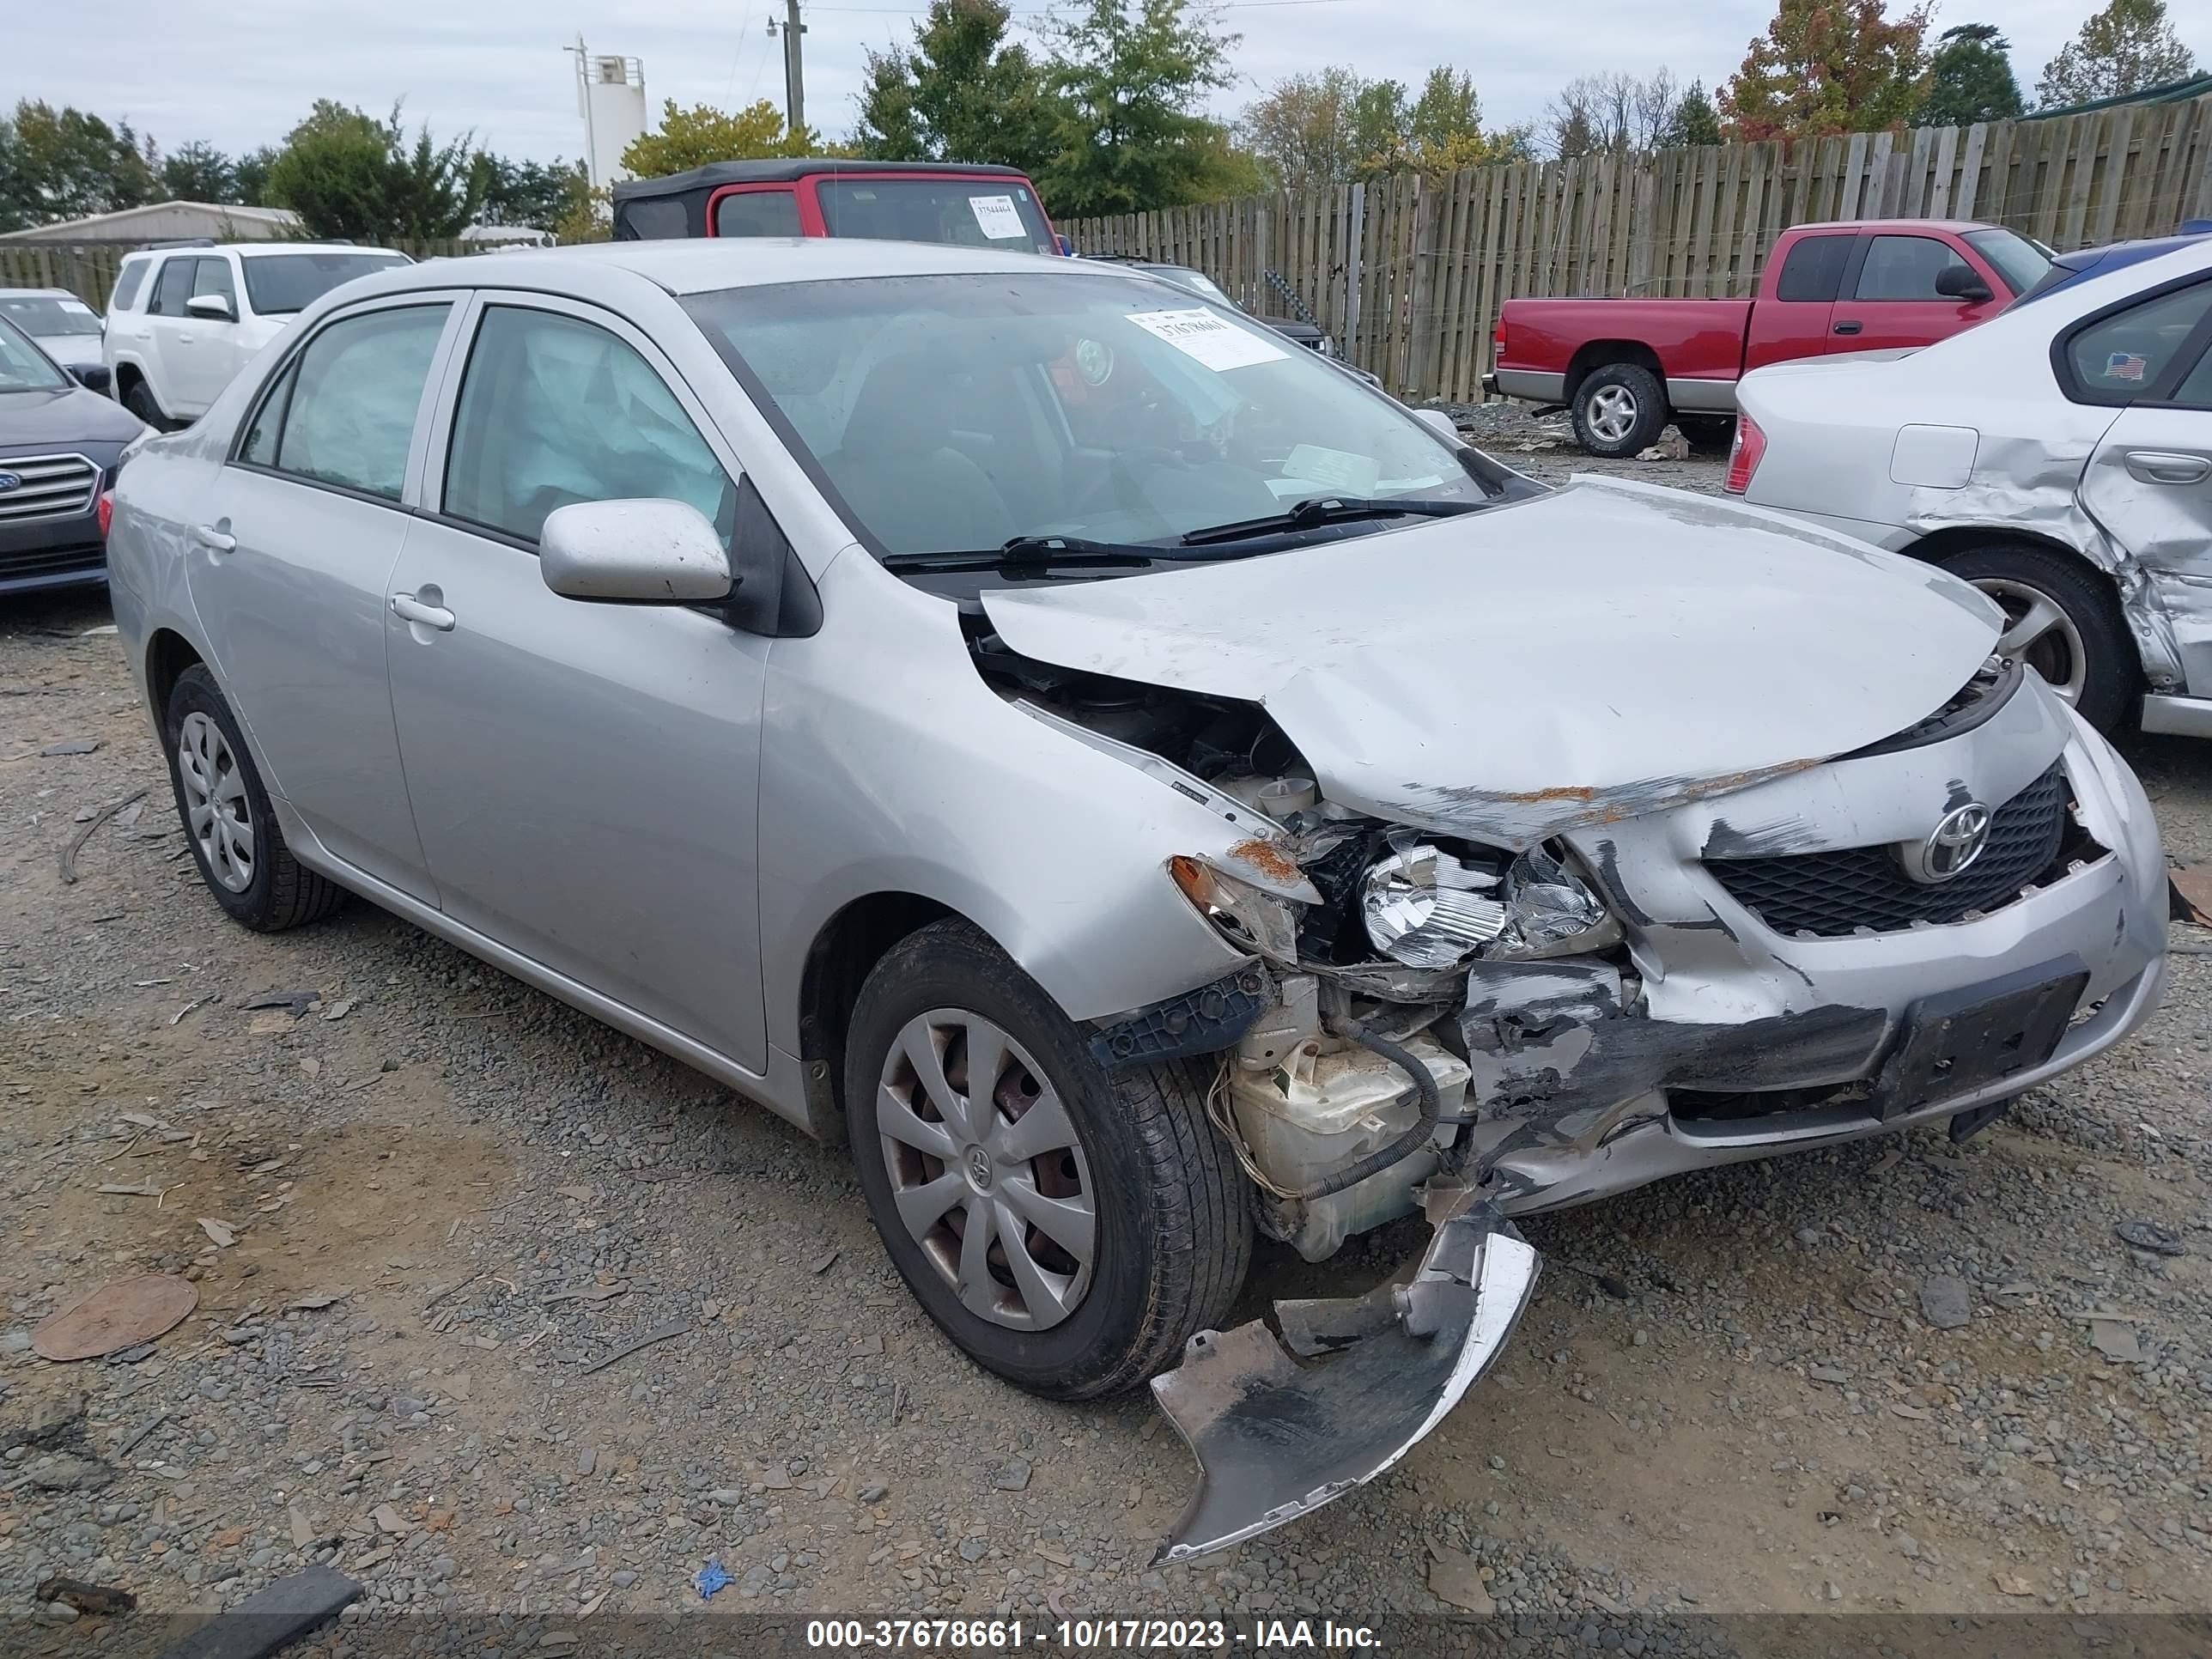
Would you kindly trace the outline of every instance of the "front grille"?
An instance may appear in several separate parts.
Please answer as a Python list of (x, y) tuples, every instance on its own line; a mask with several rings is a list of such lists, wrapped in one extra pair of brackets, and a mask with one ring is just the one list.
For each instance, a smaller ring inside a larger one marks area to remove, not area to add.
[(97, 491), (100, 471), (86, 458), (72, 454), (16, 458), (0, 456), (0, 473), (20, 480), (14, 488), (0, 489), (0, 525), (69, 516), (89, 512)]
[(1981, 855), (1965, 872), (1944, 884), (1925, 884), (1911, 880), (1889, 847), (1874, 846), (1784, 856), (1709, 860), (1706, 866), (1730, 896), (1778, 933), (1837, 937), (1866, 929), (1876, 933), (1899, 931), (1916, 922), (1943, 924), (2003, 907), (2050, 868), (2061, 852), (2070, 794), (2063, 770), (2056, 764), (1991, 813), (1989, 843)]
[(9, 554), (0, 550), (0, 586), (20, 580), (97, 571), (104, 567), (106, 553), (104, 545), (96, 540), (81, 545), (40, 549), (31, 552)]

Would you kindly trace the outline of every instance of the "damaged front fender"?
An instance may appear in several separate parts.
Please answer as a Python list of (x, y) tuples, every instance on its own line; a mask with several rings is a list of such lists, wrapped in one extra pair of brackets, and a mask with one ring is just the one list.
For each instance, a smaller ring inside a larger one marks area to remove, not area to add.
[(1282, 1340), (1256, 1320), (1226, 1333), (1200, 1332), (1189, 1340), (1182, 1367), (1152, 1379), (1154, 1395), (1200, 1463), (1200, 1482), (1193, 1500), (1156, 1555), (1156, 1564), (1188, 1560), (1285, 1524), (1352, 1491), (1393, 1467), (1453, 1408), (1501, 1352), (1532, 1292), (1539, 1268), (1536, 1253), (1471, 1186), (1431, 1183), (1425, 1203), (1436, 1231), (1408, 1274), (1358, 1297), (1278, 1303)]

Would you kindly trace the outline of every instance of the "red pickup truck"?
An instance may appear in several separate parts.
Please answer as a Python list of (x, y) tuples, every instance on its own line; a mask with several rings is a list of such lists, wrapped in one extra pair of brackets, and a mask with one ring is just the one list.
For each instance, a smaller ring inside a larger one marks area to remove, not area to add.
[(2005, 228), (1966, 222), (1901, 220), (1803, 224), (1783, 231), (1768, 254), (1755, 299), (1530, 298), (1507, 301), (1494, 329), (1493, 371), (1483, 379), (1486, 391), (1570, 410), (1578, 443), (1592, 454), (1615, 458), (1639, 453), (1674, 417), (1692, 441), (1724, 445), (1733, 416), (1735, 383), (1743, 373), (1771, 362), (1812, 356), (1925, 345), (1985, 320), (2035, 285), (2051, 262), (2048, 251)]

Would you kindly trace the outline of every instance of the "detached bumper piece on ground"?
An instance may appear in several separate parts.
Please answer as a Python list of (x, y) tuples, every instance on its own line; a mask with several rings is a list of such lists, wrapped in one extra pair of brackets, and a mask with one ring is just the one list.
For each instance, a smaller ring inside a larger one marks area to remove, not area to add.
[(1192, 1338), (1182, 1366), (1152, 1380), (1154, 1396), (1195, 1455), (1202, 1471), (1197, 1494), (1156, 1557), (1156, 1564), (1191, 1559), (1295, 1520), (1390, 1469), (1455, 1406), (1502, 1351), (1535, 1285), (1538, 1255), (1492, 1205), (1463, 1183), (1435, 1182), (1424, 1195), (1435, 1234), (1407, 1277), (1385, 1283), (1362, 1297), (1279, 1302), (1284, 1338), (1279, 1342), (1261, 1321)]

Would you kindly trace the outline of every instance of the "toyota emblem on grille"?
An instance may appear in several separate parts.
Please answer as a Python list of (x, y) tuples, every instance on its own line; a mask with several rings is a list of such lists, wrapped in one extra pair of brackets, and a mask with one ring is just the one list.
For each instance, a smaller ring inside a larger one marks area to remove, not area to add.
[(1922, 843), (1906, 843), (1900, 850), (1907, 873), (1917, 882), (1932, 884), (1947, 882), (1961, 874), (1980, 857), (1988, 844), (1991, 821), (1990, 810), (1978, 801), (1971, 801), (1946, 813)]
[(23, 481), (20, 475), (7, 471), (0, 471), (0, 494), (11, 492), (20, 488)]

